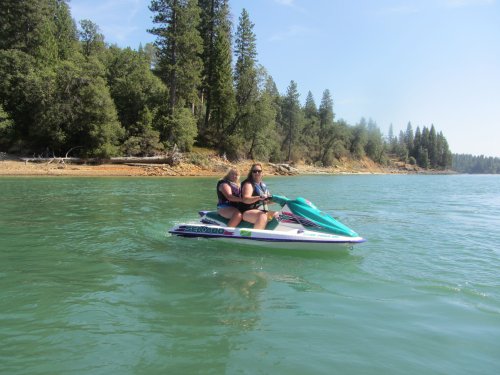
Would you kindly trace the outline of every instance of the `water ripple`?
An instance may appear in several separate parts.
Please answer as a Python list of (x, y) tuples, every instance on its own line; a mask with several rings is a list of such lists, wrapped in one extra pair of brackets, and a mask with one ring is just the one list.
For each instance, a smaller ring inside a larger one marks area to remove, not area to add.
[(500, 366), (500, 284), (497, 271), (500, 267), (500, 216), (500, 179), (496, 176), (309, 176), (267, 179), (272, 191), (293, 197), (301, 194), (360, 233), (369, 242), (340, 253), (307, 253), (247, 247), (207, 240), (170, 237), (166, 231), (176, 223), (197, 220), (197, 210), (214, 208), (214, 179), (66, 178), (0, 178), (0, 299), (0, 331), (3, 371), (10, 374), (97, 373), (285, 373), (290, 374), (331, 373), (428, 374), (494, 374)]

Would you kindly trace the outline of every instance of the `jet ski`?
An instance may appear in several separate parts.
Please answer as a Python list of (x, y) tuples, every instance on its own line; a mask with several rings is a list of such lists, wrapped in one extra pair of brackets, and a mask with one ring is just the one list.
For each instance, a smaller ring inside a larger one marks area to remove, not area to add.
[(276, 214), (271, 215), (265, 229), (253, 229), (253, 224), (243, 221), (235, 228), (226, 226), (229, 220), (222, 217), (215, 211), (200, 211), (200, 223), (185, 223), (176, 225), (168, 231), (172, 234), (184, 237), (197, 237), (217, 239), (229, 242), (288, 249), (332, 250), (342, 248), (350, 248), (354, 245), (367, 241), (354, 231), (331, 216), (320, 210), (311, 202), (303, 198), (289, 199), (283, 196), (274, 195), (270, 198), (281, 207)]

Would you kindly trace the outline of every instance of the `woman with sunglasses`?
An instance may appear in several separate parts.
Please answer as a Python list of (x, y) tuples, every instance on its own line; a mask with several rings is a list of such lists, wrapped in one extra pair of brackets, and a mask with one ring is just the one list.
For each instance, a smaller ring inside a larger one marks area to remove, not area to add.
[(241, 221), (243, 217), (242, 213), (239, 208), (239, 204), (245, 204), (243, 203), (253, 204), (262, 198), (258, 197), (252, 197), (245, 199), (241, 197), (241, 191), (239, 181), (240, 176), (239, 171), (235, 168), (230, 168), (222, 179), (217, 182), (217, 193), (218, 199), (217, 210), (218, 214), (229, 220), (227, 227), (236, 227)]
[[(260, 197), (259, 200), (252, 204), (245, 204), (246, 202), (240, 204), (240, 208), (243, 213), (243, 220), (254, 224), (254, 229), (265, 229), (268, 219), (267, 205), (266, 203), (271, 195), (265, 183), (262, 181), (263, 173), (262, 164), (257, 163), (252, 165), (248, 174), (247, 178), (243, 181), (241, 190), (243, 199), (247, 199), (255, 197)], [(262, 205), (265, 210), (259, 209)]]

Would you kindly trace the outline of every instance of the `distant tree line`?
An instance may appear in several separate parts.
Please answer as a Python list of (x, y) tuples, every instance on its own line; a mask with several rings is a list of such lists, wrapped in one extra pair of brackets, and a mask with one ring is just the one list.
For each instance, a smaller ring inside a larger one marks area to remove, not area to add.
[(319, 106), (310, 91), (302, 105), (296, 81), (291, 80), (284, 94), (280, 94), (274, 81), (263, 66), (258, 64), (256, 38), (248, 12), (243, 10), (233, 31), (228, 0), (152, 0), (149, 7), (153, 15), (153, 27), (149, 32), (156, 36), (155, 43), (139, 46), (138, 51), (106, 44), (98, 26), (89, 20), (81, 20), (77, 28), (66, 0), (3, 0), (0, 17), (0, 149), (21, 153), (43, 153), (60, 155), (72, 149), (72, 155), (106, 157), (116, 155), (153, 155), (175, 146), (188, 151), (195, 145), (212, 148), (232, 159), (245, 158), (274, 161), (300, 161), (327, 167), (346, 157), (357, 158), (368, 157), (384, 165), (393, 153), (402, 161), (414, 163), (426, 168), (448, 168), (451, 164), (451, 156), (445, 137), (435, 131), (434, 126), (413, 132), (410, 123), (406, 132), (395, 138), (391, 133), (386, 140), (374, 120), (362, 119), (354, 126), (335, 118), (332, 93), (325, 88)]
[(500, 158), (496, 157), (475, 156), (467, 154), (453, 154), (452, 163), (452, 169), (456, 171), (461, 173), (480, 174), (500, 174)]
[(424, 126), (421, 131), (419, 126), (413, 131), (412, 123), (408, 123), (405, 133), (401, 130), (398, 137), (393, 135), (393, 129), (391, 124), (389, 131), (388, 138), (390, 152), (397, 155), (400, 160), (405, 160), (412, 164), (423, 168), (442, 169), (450, 167), (452, 162), (452, 156), (447, 141), (442, 132), (437, 133), (433, 124), (430, 129)]

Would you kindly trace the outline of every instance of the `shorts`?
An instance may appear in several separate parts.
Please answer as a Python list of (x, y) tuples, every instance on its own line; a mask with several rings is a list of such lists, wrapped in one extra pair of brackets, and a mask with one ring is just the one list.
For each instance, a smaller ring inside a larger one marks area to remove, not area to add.
[(230, 207), (235, 207), (232, 204), (228, 203), (224, 203), (220, 204), (217, 204), (217, 209), (227, 208)]

